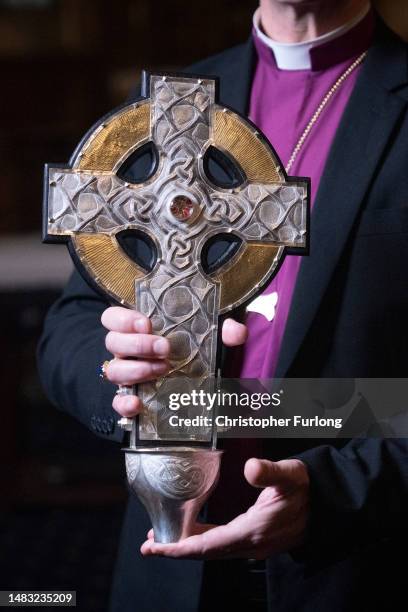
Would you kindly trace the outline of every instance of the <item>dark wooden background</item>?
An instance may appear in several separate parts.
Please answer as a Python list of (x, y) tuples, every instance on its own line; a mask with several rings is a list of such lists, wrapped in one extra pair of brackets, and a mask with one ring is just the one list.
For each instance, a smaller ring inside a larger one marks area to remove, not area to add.
[(136, 83), (141, 69), (178, 68), (244, 40), (250, 33), (251, 15), (257, 3), (252, 0), (208, 0), (203, 2), (180, 0), (163, 1), (139, 0), (52, 0), (33, 8), (29, 2), (27, 8), (14, 9), (6, 2), (0, 3), (1, 142), (0, 163), (1, 168), (0, 195), (2, 210), (0, 217), (0, 233), (36, 230), (40, 225), (41, 177), (43, 161), (65, 161), (83, 133), (100, 116), (125, 99), (131, 86)]

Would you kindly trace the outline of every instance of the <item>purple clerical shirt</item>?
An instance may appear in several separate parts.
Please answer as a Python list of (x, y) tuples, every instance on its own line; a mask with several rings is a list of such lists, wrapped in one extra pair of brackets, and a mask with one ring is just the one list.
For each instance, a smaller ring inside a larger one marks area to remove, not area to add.
[[(286, 165), (295, 146), (304, 129), (325, 95), (340, 76), (370, 44), (373, 31), (373, 16), (371, 11), (354, 27), (338, 37), (310, 50), (311, 69), (285, 70), (278, 68), (272, 51), (254, 31), (254, 42), (258, 58), (250, 98), (250, 117), (271, 142), (282, 162)], [(244, 378), (272, 378), (277, 364), (297, 276), (301, 262), (301, 256), (287, 256), (279, 272), (263, 294), (277, 292), (278, 299), (273, 320), (269, 321), (261, 314), (249, 312), (246, 321), (249, 328), (249, 337), (243, 349), (240, 376)], [(311, 178), (311, 201), (313, 205), (330, 148), (343, 112), (354, 87), (360, 68), (359, 66), (347, 78), (333, 96), (310, 133), (289, 173), (295, 176), (306, 176)], [(319, 254), (319, 244), (310, 244), (314, 255)], [(331, 205), (329, 200), (325, 205)]]

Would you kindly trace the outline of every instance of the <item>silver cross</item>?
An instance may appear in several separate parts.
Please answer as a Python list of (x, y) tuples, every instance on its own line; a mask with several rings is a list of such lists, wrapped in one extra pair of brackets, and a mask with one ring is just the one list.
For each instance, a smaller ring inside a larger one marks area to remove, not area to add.
[[(208, 274), (204, 271), (201, 259), (202, 250), (208, 240), (218, 234), (232, 233), (242, 240), (242, 244), (275, 245), (282, 256), (284, 246), (303, 249), (306, 245), (308, 189), (306, 180), (299, 179), (287, 181), (281, 171), (276, 182), (260, 183), (247, 179), (237, 188), (227, 189), (216, 186), (206, 174), (203, 160), (206, 148), (214, 142), (214, 113), (224, 111), (215, 102), (215, 80), (153, 75), (150, 79), (150, 136), (158, 149), (159, 163), (155, 174), (143, 184), (127, 184), (113, 171), (91, 171), (53, 167), (48, 171), (48, 234), (56, 236), (107, 235), (114, 239), (119, 231), (132, 229), (147, 234), (156, 246), (157, 260), (153, 270), (135, 281), (136, 307), (152, 320), (153, 332), (166, 336), (171, 342), (171, 370), (167, 376), (156, 383), (146, 383), (139, 386), (138, 392), (145, 406), (145, 411), (140, 421), (140, 438), (159, 439), (172, 435), (165, 427), (165, 407), (157, 403), (157, 390), (180, 376), (203, 380), (215, 375), (218, 324), (221, 284), (218, 276)], [(225, 262), (223, 267), (231, 266), (231, 262)]]

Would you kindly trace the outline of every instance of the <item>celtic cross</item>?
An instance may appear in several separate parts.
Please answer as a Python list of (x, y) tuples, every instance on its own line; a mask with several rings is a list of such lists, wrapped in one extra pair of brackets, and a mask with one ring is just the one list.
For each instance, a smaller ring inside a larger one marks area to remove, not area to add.
[[(243, 303), (260, 290), (274, 273), (286, 247), (302, 253), (307, 243), (308, 179), (287, 178), (275, 153), (255, 127), (234, 112), (216, 103), (216, 79), (153, 74), (146, 80), (146, 98), (118, 110), (97, 124), (85, 137), (72, 158), (70, 167), (48, 166), (46, 172), (46, 241), (68, 240), (77, 260), (90, 278), (109, 297), (122, 304), (136, 308), (152, 319), (153, 332), (165, 336), (171, 341), (170, 373), (158, 382), (141, 384), (138, 390), (145, 407), (140, 423), (140, 436), (146, 439), (160, 439), (168, 434), (161, 426), (164, 406), (157, 406), (157, 388), (180, 376), (202, 380), (215, 375), (219, 315)], [(153, 172), (143, 183), (133, 183), (120, 178), (120, 168), (135, 151), (148, 142), (154, 143), (158, 159)], [(243, 181), (232, 187), (219, 186), (208, 172), (206, 154), (211, 146), (219, 150), (239, 168)], [(118, 236), (124, 231), (146, 236), (155, 247), (156, 257), (153, 268), (147, 271), (122, 250)], [(231, 258), (210, 272), (202, 259), (207, 243), (223, 235), (232, 235), (242, 242)]]

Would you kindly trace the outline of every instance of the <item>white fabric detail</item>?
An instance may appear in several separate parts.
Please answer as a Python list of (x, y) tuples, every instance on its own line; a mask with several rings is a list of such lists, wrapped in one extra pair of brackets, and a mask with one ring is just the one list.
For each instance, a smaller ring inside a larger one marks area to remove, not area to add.
[(261, 30), (260, 17), (260, 8), (256, 10), (253, 17), (253, 25), (257, 35), (274, 53), (276, 63), (278, 68), (284, 70), (307, 70), (312, 68), (311, 61), (310, 50), (315, 47), (339, 37), (347, 32), (357, 25), (366, 16), (370, 9), (370, 5), (368, 2), (364, 9), (350, 21), (336, 29), (323, 35), (307, 41), (298, 43), (284, 43), (278, 42), (270, 38)]
[(247, 312), (254, 312), (263, 315), (269, 322), (272, 321), (275, 315), (275, 308), (277, 304), (278, 300), (278, 296), (277, 292), (273, 292), (266, 295), (261, 295), (256, 298), (251, 302), (250, 302), (246, 308)]

